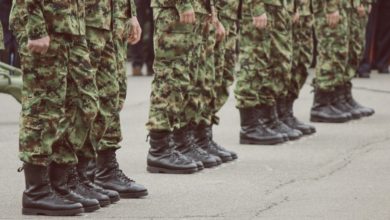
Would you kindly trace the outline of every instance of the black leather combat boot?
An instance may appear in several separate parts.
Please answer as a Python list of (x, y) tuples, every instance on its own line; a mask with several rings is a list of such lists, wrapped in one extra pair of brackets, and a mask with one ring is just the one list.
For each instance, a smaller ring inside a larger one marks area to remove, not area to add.
[(334, 97), (335, 95), (334, 100), (335, 100), (334, 107), (335, 107), (342, 112), (349, 113), (351, 114), (352, 119), (359, 119), (365, 115), (357, 109), (354, 108), (347, 102), (346, 97), (345, 90), (345, 86), (339, 86), (335, 88)]
[(197, 172), (198, 170), (196, 162), (180, 153), (179, 151), (175, 150), (176, 147), (173, 138), (173, 133), (168, 131), (155, 131), (151, 130), (149, 134), (150, 146), (149, 152), (147, 158), (147, 170), (152, 173), (160, 173), (183, 174), (189, 174)]
[(323, 91), (316, 89), (315, 91), (313, 105), (311, 109), (311, 112), (310, 121), (315, 122), (338, 123), (343, 123), (348, 121), (351, 120), (351, 114), (342, 112), (333, 106), (334, 99), (335, 95), (334, 96), (334, 91)]
[(293, 108), (293, 104), (295, 100), (294, 98), (290, 97), (279, 101), (278, 104), (278, 112), (280, 120), (285, 124), (291, 128), (301, 131), (304, 135), (309, 135), (315, 133), (316, 131), (315, 127), (304, 123), (298, 120), (294, 115)]
[(203, 149), (209, 153), (217, 156), (221, 158), (223, 162), (226, 162), (237, 159), (238, 157), (236, 153), (232, 151), (228, 150), (221, 146), (213, 140), (213, 137), (212, 126), (198, 125), (195, 132), (196, 132), (195, 136), (197, 136), (202, 137), (197, 139), (202, 140), (204, 140), (202, 142), (203, 144), (198, 143)]
[(221, 158), (212, 155), (200, 148), (195, 141), (194, 133), (190, 126), (189, 126), (184, 127), (179, 129), (176, 129), (173, 133), (173, 139), (174, 141), (176, 146), (176, 150), (191, 159), (198, 163), (201, 162), (205, 168), (209, 168), (214, 167), (218, 165), (222, 162)]
[(85, 212), (92, 212), (96, 210), (100, 209), (99, 200), (86, 198), (75, 192), (68, 186), (68, 180), (69, 180), (68, 176), (72, 167), (73, 166), (62, 164), (58, 164), (52, 161), (49, 168), (49, 175), (51, 184), (56, 193), (57, 193), (66, 199), (74, 202), (78, 202), (82, 204), (84, 208)]
[[(105, 189), (99, 186), (92, 182), (88, 176), (87, 171), (89, 169), (90, 169), (89, 165), (91, 160), (83, 157), (79, 157), (79, 161), (77, 165), (77, 170), (80, 182), (83, 186), (98, 193), (108, 196), (110, 200), (110, 203), (114, 203), (119, 201), (120, 200), (120, 196), (118, 192), (113, 190)], [(96, 163), (92, 163), (95, 164), (94, 170), (96, 170)], [(101, 207), (102, 206), (102, 202), (98, 199), (100, 203)]]
[(282, 143), (286, 141), (284, 135), (277, 133), (266, 126), (260, 123), (259, 119), (258, 110), (253, 107), (251, 108), (245, 108), (239, 109), (240, 113), (241, 123), (240, 140), (240, 144), (245, 144), (268, 145), (272, 145)]
[(374, 114), (375, 112), (375, 110), (371, 108), (360, 105), (353, 97), (352, 92), (352, 83), (349, 82), (345, 84), (344, 89), (346, 102), (353, 108), (359, 111), (365, 116), (370, 116)]
[(109, 190), (113, 190), (118, 192), (121, 198), (137, 198), (142, 197), (148, 195), (148, 192), (146, 188), (140, 184), (137, 183), (133, 180), (127, 177), (119, 167), (116, 157), (115, 149), (111, 149), (98, 152), (94, 182), (97, 185), (105, 189)]
[(48, 167), (36, 165), (25, 163), (23, 166), (25, 176), (26, 188), (23, 193), (22, 206), (22, 214), (27, 215), (38, 215), (61, 216), (65, 216), (76, 215), (80, 214), (84, 212), (83, 205), (77, 202), (72, 201), (64, 199), (57, 195), (51, 187), (50, 182), (48, 175)]
[(298, 130), (291, 128), (282, 122), (278, 117), (276, 105), (272, 106), (264, 105), (257, 107), (258, 111), (259, 117), (260, 122), (264, 124), (268, 127), (274, 131), (278, 133), (285, 134), (288, 136), (289, 140), (294, 140), (298, 139), (304, 135)]
[(85, 185), (81, 183), (78, 172), (76, 166), (72, 166), (68, 171), (68, 187), (74, 192), (84, 197), (85, 198), (98, 200), (101, 207), (103, 207), (107, 206), (111, 204), (110, 199), (107, 195), (102, 194)]

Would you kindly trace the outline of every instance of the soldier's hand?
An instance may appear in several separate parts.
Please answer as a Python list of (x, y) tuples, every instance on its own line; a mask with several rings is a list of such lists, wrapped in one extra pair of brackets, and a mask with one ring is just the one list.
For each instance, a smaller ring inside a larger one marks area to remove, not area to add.
[(330, 27), (336, 27), (339, 22), (341, 18), (339, 12), (340, 11), (337, 11), (330, 14), (327, 14), (327, 22)]
[(50, 45), (50, 37), (48, 36), (44, 37), (39, 39), (33, 40), (28, 39), (27, 47), (30, 51), (35, 53), (44, 54), (47, 52)]
[(292, 19), (294, 24), (295, 23), (298, 23), (300, 18), (300, 13), (298, 12), (297, 12), (293, 15)]
[(364, 6), (363, 5), (359, 5), (361, 6), (358, 6), (357, 10), (360, 17), (365, 17), (366, 15), (366, 11)]
[(223, 25), (220, 21), (217, 21), (215, 26), (216, 30), (216, 38), (217, 42), (219, 42), (223, 40), (226, 35), (226, 31)]
[(253, 24), (256, 28), (263, 29), (267, 27), (268, 20), (267, 15), (265, 12), (263, 15), (259, 16), (253, 17)]
[(139, 42), (141, 38), (142, 30), (138, 21), (137, 17), (132, 17), (130, 20), (130, 28), (131, 30), (129, 34), (128, 41), (131, 45), (133, 45)]
[(180, 22), (186, 24), (191, 24), (195, 23), (196, 19), (195, 17), (195, 13), (193, 9), (186, 11), (182, 13), (180, 13)]

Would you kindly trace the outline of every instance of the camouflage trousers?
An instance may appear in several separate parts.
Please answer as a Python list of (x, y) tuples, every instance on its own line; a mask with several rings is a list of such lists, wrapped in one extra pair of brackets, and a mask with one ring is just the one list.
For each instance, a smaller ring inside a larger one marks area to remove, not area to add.
[(190, 107), (187, 111), (188, 121), (197, 124), (201, 124), (210, 125), (214, 123), (214, 102), (216, 95), (214, 94), (215, 78), (215, 71), (214, 48), (216, 43), (215, 30), (211, 22), (209, 15), (206, 14), (196, 13), (197, 21), (192, 38), (193, 39), (194, 47), (191, 59), (192, 62), (190, 66), (192, 75), (191, 82), (190, 99)]
[(95, 155), (94, 147), (72, 144), (84, 141), (86, 137), (80, 136), (76, 133), (76, 118), (82, 118), (85, 126), (90, 128), (97, 113), (98, 105), (97, 88), (94, 80), (95, 76), (90, 62), (87, 44), (85, 37), (68, 36), (56, 34), (50, 36), (51, 40), (48, 52), (43, 55), (29, 52), (27, 48), (27, 37), (24, 32), (15, 33), (20, 46), (19, 51), (21, 57), (23, 74), (22, 105), (19, 142), (19, 157), (23, 162), (46, 166), (52, 161), (61, 164), (77, 164), (77, 155), (94, 159)]
[(345, 79), (346, 82), (351, 81), (353, 77), (354, 77), (362, 59), (365, 40), (365, 35), (366, 25), (368, 20), (368, 16), (360, 17), (356, 9), (352, 8), (347, 10), (348, 26), (348, 30), (349, 32), (348, 37), (349, 41), (348, 48), (348, 65), (346, 70)]
[(226, 102), (229, 97), (229, 87), (233, 84), (234, 80), (235, 67), (237, 58), (236, 55), (237, 29), (236, 22), (237, 21), (222, 17), (220, 20), (224, 27), (226, 31), (226, 35), (224, 40), (220, 42), (216, 43), (214, 48), (215, 70), (215, 79), (213, 87), (214, 93), (212, 108), (213, 118), (212, 122), (218, 124), (219, 119), (216, 115)]
[(270, 71), (268, 63), (270, 62), (270, 27), (260, 30), (253, 25), (251, 17), (244, 17), (239, 24), (241, 28), (239, 37), (240, 39), (240, 47), (239, 60), (241, 68), (236, 74), (236, 85), (234, 91), (235, 97), (237, 102), (236, 107), (239, 108), (246, 108), (255, 107), (262, 104), (269, 105), (273, 105), (275, 102), (275, 94), (274, 90), (273, 77)]
[(292, 45), (292, 28), (291, 15), (285, 8), (280, 6), (266, 5), (266, 11), (269, 16), (270, 14), (270, 20), (272, 27), (270, 30), (270, 57), (268, 70), (272, 76), (271, 81), (266, 83), (271, 84), (273, 90), (275, 100), (280, 97), (284, 97), (288, 94), (292, 76), (291, 72), (292, 64), (292, 54), (293, 50)]
[(116, 18), (114, 20), (113, 38), (114, 46), (116, 52), (117, 72), (117, 80), (119, 87), (119, 97), (117, 109), (113, 114), (113, 118), (106, 131), (103, 137), (102, 142), (105, 144), (101, 146), (100, 150), (111, 149), (119, 149), (120, 145), (119, 144), (123, 139), (121, 128), (120, 117), (120, 113), (123, 108), (126, 97), (127, 91), (127, 81), (126, 68), (127, 46), (127, 40), (128, 28), (126, 24), (126, 19)]
[(183, 127), (189, 123), (188, 119), (193, 117), (188, 115), (191, 112), (196, 112), (196, 107), (190, 105), (189, 97), (195, 95), (193, 93), (193, 74), (190, 67), (191, 63), (191, 52), (193, 49), (193, 40), (194, 25), (183, 24), (179, 23), (179, 14), (175, 8), (153, 8), (154, 24), (154, 46), (155, 58), (153, 67), (155, 72), (152, 84), (152, 89), (150, 99), (149, 119), (146, 125), (148, 130), (171, 130)]
[(4, 37), (2, 25), (0, 22), (0, 50), (3, 50), (4, 48)]
[(346, 16), (345, 11), (341, 10), (340, 14), (342, 17), (339, 23), (335, 28), (331, 28), (327, 23), (325, 11), (321, 11), (315, 14), (315, 30), (318, 42), (318, 54), (316, 71), (316, 75), (313, 84), (316, 89), (327, 91), (332, 91), (336, 87), (344, 84), (348, 57), (348, 20)]
[(314, 20), (312, 16), (301, 16), (299, 22), (293, 24), (293, 54), (292, 59), (291, 82), (289, 88), (289, 96), (293, 98), (298, 98), (300, 91), (304, 84), (307, 78), (308, 74), (308, 69), (310, 65), (312, 60), (313, 44), (313, 34), (312, 29)]
[(89, 138), (85, 145), (91, 145), (98, 151), (100, 151), (112, 147), (110, 141), (110, 137), (107, 131), (118, 112), (119, 94), (118, 76), (116, 54), (114, 42), (110, 31), (88, 27), (86, 33), (89, 51), (90, 51), (90, 57), (93, 69), (96, 73), (96, 84), (98, 89), (99, 101), (99, 110), (96, 118), (93, 123), (92, 128), (89, 130), (84, 129), (83, 132), (89, 132)]

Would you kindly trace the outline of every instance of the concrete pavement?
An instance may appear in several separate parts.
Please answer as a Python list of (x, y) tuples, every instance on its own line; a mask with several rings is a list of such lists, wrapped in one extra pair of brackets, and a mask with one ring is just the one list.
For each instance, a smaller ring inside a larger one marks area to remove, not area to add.
[[(77, 217), (68, 217), (63, 219), (245, 219), (290, 220), (390, 220), (390, 75), (373, 74), (371, 79), (354, 79), (354, 94), (359, 102), (376, 109), (376, 115), (344, 124), (316, 124), (317, 134), (297, 141), (275, 146), (250, 146), (238, 144), (239, 121), (238, 112), (235, 108), (235, 101), (232, 96), (221, 112), (221, 125), (215, 128), (215, 139), (224, 146), (239, 153), (239, 160), (214, 169), (208, 169), (195, 175), (180, 175), (150, 174), (146, 172), (146, 157), (148, 146), (146, 139), (147, 132), (144, 125), (147, 119), (151, 77), (129, 77), (128, 99), (122, 117), (124, 138), (123, 147), (118, 153), (121, 168), (134, 179), (148, 187), (150, 195), (144, 199), (130, 200), (123, 199), (116, 204), (92, 214), (87, 214)], [(0, 94), (0, 199), (0, 219), (47, 219), (48, 217), (21, 216), (21, 198), (24, 187), (23, 173), (16, 173), (21, 164), (17, 157), (18, 147), (18, 115), (21, 107), (9, 96)], [(296, 115), (304, 121), (308, 122), (313, 95), (310, 86), (306, 85), (295, 107)]]

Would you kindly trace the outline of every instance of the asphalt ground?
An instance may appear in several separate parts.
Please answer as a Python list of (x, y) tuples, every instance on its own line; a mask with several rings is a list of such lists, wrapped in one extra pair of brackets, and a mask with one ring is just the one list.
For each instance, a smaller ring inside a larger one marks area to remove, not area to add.
[[(390, 220), (390, 75), (381, 75), (374, 73), (371, 79), (354, 79), (354, 95), (358, 101), (365, 105), (375, 108), (376, 112), (374, 116), (342, 124), (316, 124), (317, 134), (284, 144), (275, 146), (238, 145), (239, 129), (239, 115), (232, 95), (220, 113), (221, 123), (215, 130), (215, 140), (227, 148), (236, 151), (240, 157), (237, 161), (191, 175), (150, 174), (146, 170), (146, 158), (148, 147), (146, 140), (147, 132), (145, 128), (148, 112), (151, 77), (129, 77), (128, 98), (121, 116), (124, 139), (122, 149), (118, 151), (118, 159), (121, 167), (129, 176), (147, 187), (150, 195), (142, 199), (123, 199), (116, 204), (93, 213), (75, 217), (58, 217), (54, 219), (235, 219), (300, 220)], [(18, 159), (18, 121), (20, 105), (9, 96), (0, 93), (0, 219), (46, 219), (54, 217), (34, 216), (21, 216), (22, 194), (24, 187), (24, 175), (16, 171), (22, 164)], [(303, 121), (308, 122), (313, 96), (310, 85), (305, 85), (295, 106), (295, 115)]]

